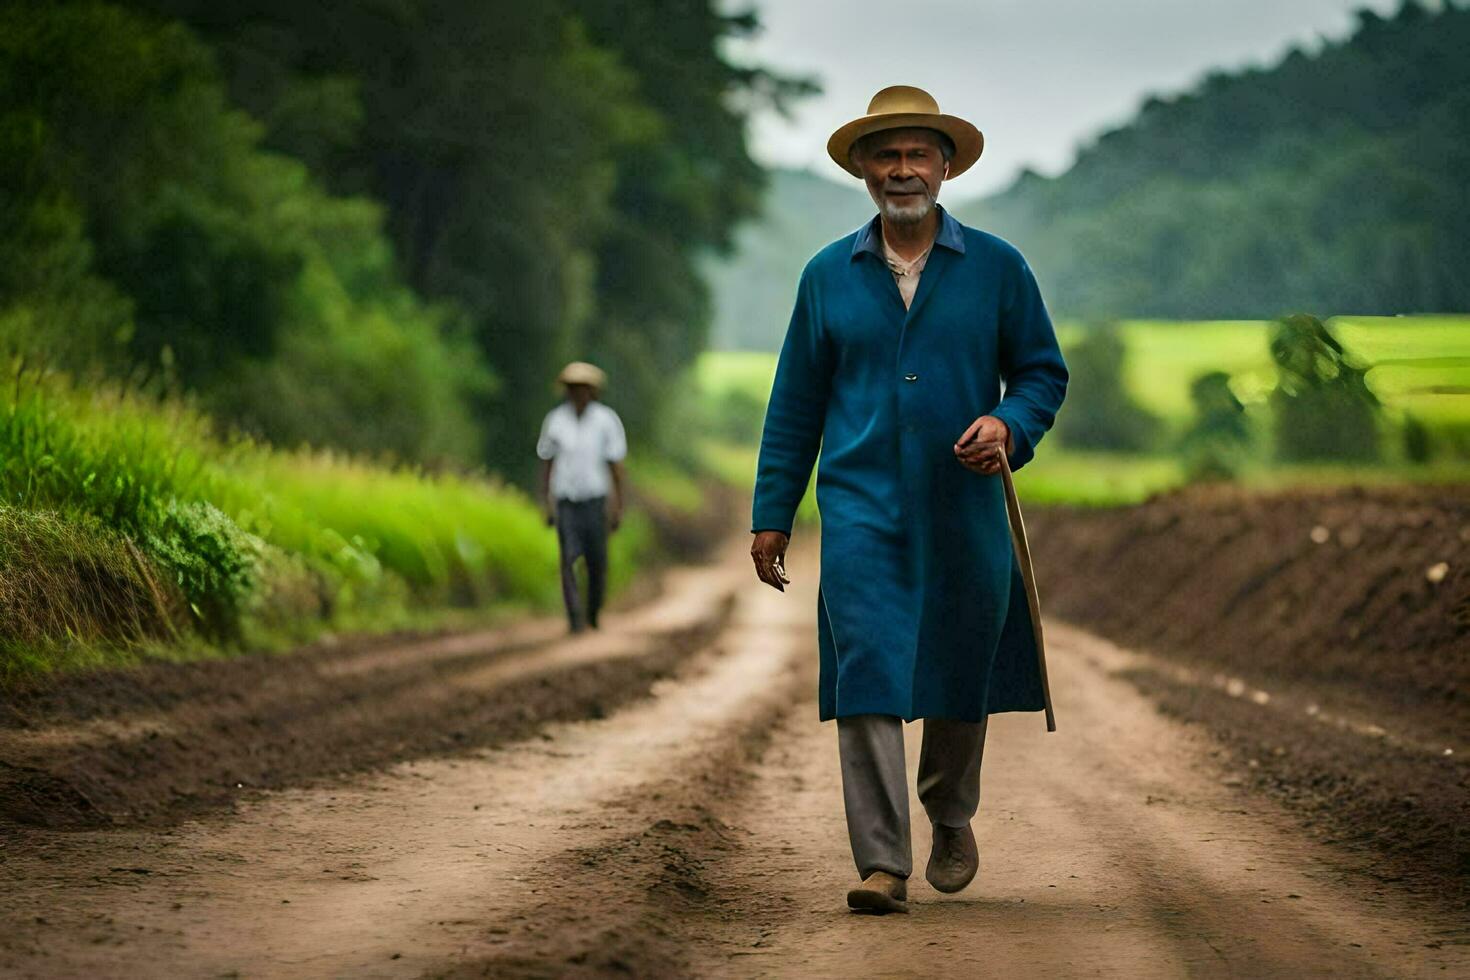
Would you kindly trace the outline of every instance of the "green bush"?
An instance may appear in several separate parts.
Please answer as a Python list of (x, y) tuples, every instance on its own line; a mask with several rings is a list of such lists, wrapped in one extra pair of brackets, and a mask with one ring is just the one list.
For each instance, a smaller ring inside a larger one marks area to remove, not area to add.
[(1371, 461), (1381, 457), (1379, 422), (1380, 402), (1365, 383), (1366, 368), (1353, 360), (1317, 316), (1295, 313), (1278, 321), (1269, 347), (1278, 371), (1278, 384), (1269, 398), (1274, 418), (1276, 453), (1279, 459), (1290, 461), (1326, 460)]
[(1066, 352), (1069, 375), (1066, 410), (1058, 414), (1055, 430), (1057, 440), (1071, 448), (1135, 452), (1152, 448), (1160, 436), (1161, 420), (1135, 401), (1124, 382), (1123, 371), (1126, 349), (1117, 325), (1109, 322), (1089, 325), (1081, 339)]
[(1402, 426), (1402, 434), (1404, 454), (1408, 461), (1419, 464), (1427, 463), (1434, 454), (1434, 440), (1428, 427), (1418, 418), (1411, 413), (1405, 413)]
[(765, 398), (751, 391), (737, 387), (730, 387), (721, 393), (709, 396), (703, 407), (707, 413), (705, 435), (733, 443), (747, 444), (758, 444), (761, 437), (766, 409)]
[(1195, 408), (1195, 419), (1181, 439), (1181, 450), (1185, 459), (1186, 471), (1191, 479), (1202, 480), (1230, 479), (1237, 473), (1245, 455), (1250, 439), (1250, 431), (1244, 415), (1244, 406), (1230, 388), (1230, 374), (1222, 371), (1212, 371), (1198, 376), (1190, 385), (1190, 396)]
[(181, 503), (175, 499), (168, 502), (144, 536), (145, 548), (167, 571), (183, 595), (201, 633), (214, 641), (235, 641), (242, 636), (241, 615), (259, 582), (258, 566), (266, 545), (258, 538), (243, 531), (229, 517), (208, 502)]

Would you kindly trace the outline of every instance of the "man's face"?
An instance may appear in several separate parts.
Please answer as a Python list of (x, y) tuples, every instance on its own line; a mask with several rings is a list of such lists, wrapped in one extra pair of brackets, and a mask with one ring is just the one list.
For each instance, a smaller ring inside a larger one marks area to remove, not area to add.
[(583, 409), (593, 398), (594, 390), (591, 385), (580, 383), (566, 384), (568, 398), (578, 410)]
[(948, 171), (938, 134), (929, 129), (911, 128), (881, 131), (866, 138), (855, 152), (854, 161), (859, 167), (871, 196), (885, 217), (897, 224), (916, 223), (923, 220), (934, 207), (940, 186)]

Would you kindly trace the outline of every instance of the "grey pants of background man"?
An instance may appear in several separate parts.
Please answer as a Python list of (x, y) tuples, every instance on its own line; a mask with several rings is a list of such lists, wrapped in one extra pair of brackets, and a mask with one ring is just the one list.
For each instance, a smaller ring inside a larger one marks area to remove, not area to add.
[[(881, 869), (904, 879), (913, 871), (902, 720), (892, 715), (864, 714), (837, 718), (839, 751), (846, 817), (854, 860), (861, 878)], [(923, 737), (917, 782), (918, 795), (930, 822), (958, 828), (966, 826), (977, 812), (986, 724), (935, 718), (923, 719)]]
[[(606, 587), (608, 526), (605, 495), (581, 501), (558, 498), (556, 502), (556, 524), (560, 553), (560, 567), (563, 597), (571, 630), (581, 630), (585, 624), (596, 627)], [(581, 601), (573, 564), (578, 556), (585, 556), (588, 573), (588, 593), (585, 605)]]

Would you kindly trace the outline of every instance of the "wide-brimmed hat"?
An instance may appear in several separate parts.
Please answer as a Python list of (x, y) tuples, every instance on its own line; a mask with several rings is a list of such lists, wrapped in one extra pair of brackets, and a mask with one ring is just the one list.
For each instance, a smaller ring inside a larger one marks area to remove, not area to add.
[(950, 162), (949, 178), (957, 177), (975, 163), (983, 152), (984, 136), (972, 123), (958, 117), (940, 113), (936, 100), (924, 90), (912, 86), (896, 85), (882, 89), (870, 101), (867, 114), (840, 127), (830, 137), (827, 147), (830, 157), (843, 169), (854, 176), (861, 177), (861, 172), (850, 160), (850, 148), (859, 138), (878, 131), (900, 128), (919, 127), (934, 129), (947, 135), (954, 142), (955, 152)]
[(582, 361), (574, 361), (567, 364), (558, 375), (556, 380), (563, 385), (580, 384), (586, 384), (598, 389), (602, 388), (605, 384), (606, 376), (604, 371), (591, 363)]

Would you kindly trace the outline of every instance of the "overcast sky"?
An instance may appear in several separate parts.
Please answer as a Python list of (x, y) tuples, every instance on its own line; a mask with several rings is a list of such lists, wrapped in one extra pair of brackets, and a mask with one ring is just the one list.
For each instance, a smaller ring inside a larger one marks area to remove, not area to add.
[[(801, 103), (791, 123), (773, 114), (756, 120), (751, 133), (757, 158), (766, 164), (809, 168), (834, 180), (854, 182), (825, 157), (825, 142), (832, 129), (864, 113), (874, 91), (893, 83), (915, 84), (932, 92), (943, 111), (969, 118), (986, 136), (984, 155), (974, 168), (945, 190), (949, 199), (977, 197), (1006, 185), (1024, 165), (1050, 175), (1067, 169), (1079, 144), (1128, 118), (1148, 93), (1171, 94), (1189, 86), (1210, 69), (1273, 64), (1295, 43), (1314, 51), (1324, 38), (1340, 39), (1352, 32), (1354, 9), (1366, 6), (1387, 14), (1398, 8), (1397, 0), (898, 0), (754, 0), (766, 28), (758, 38), (731, 46), (732, 57), (819, 77), (826, 93)], [(730, 10), (749, 6), (732, 0)]]

